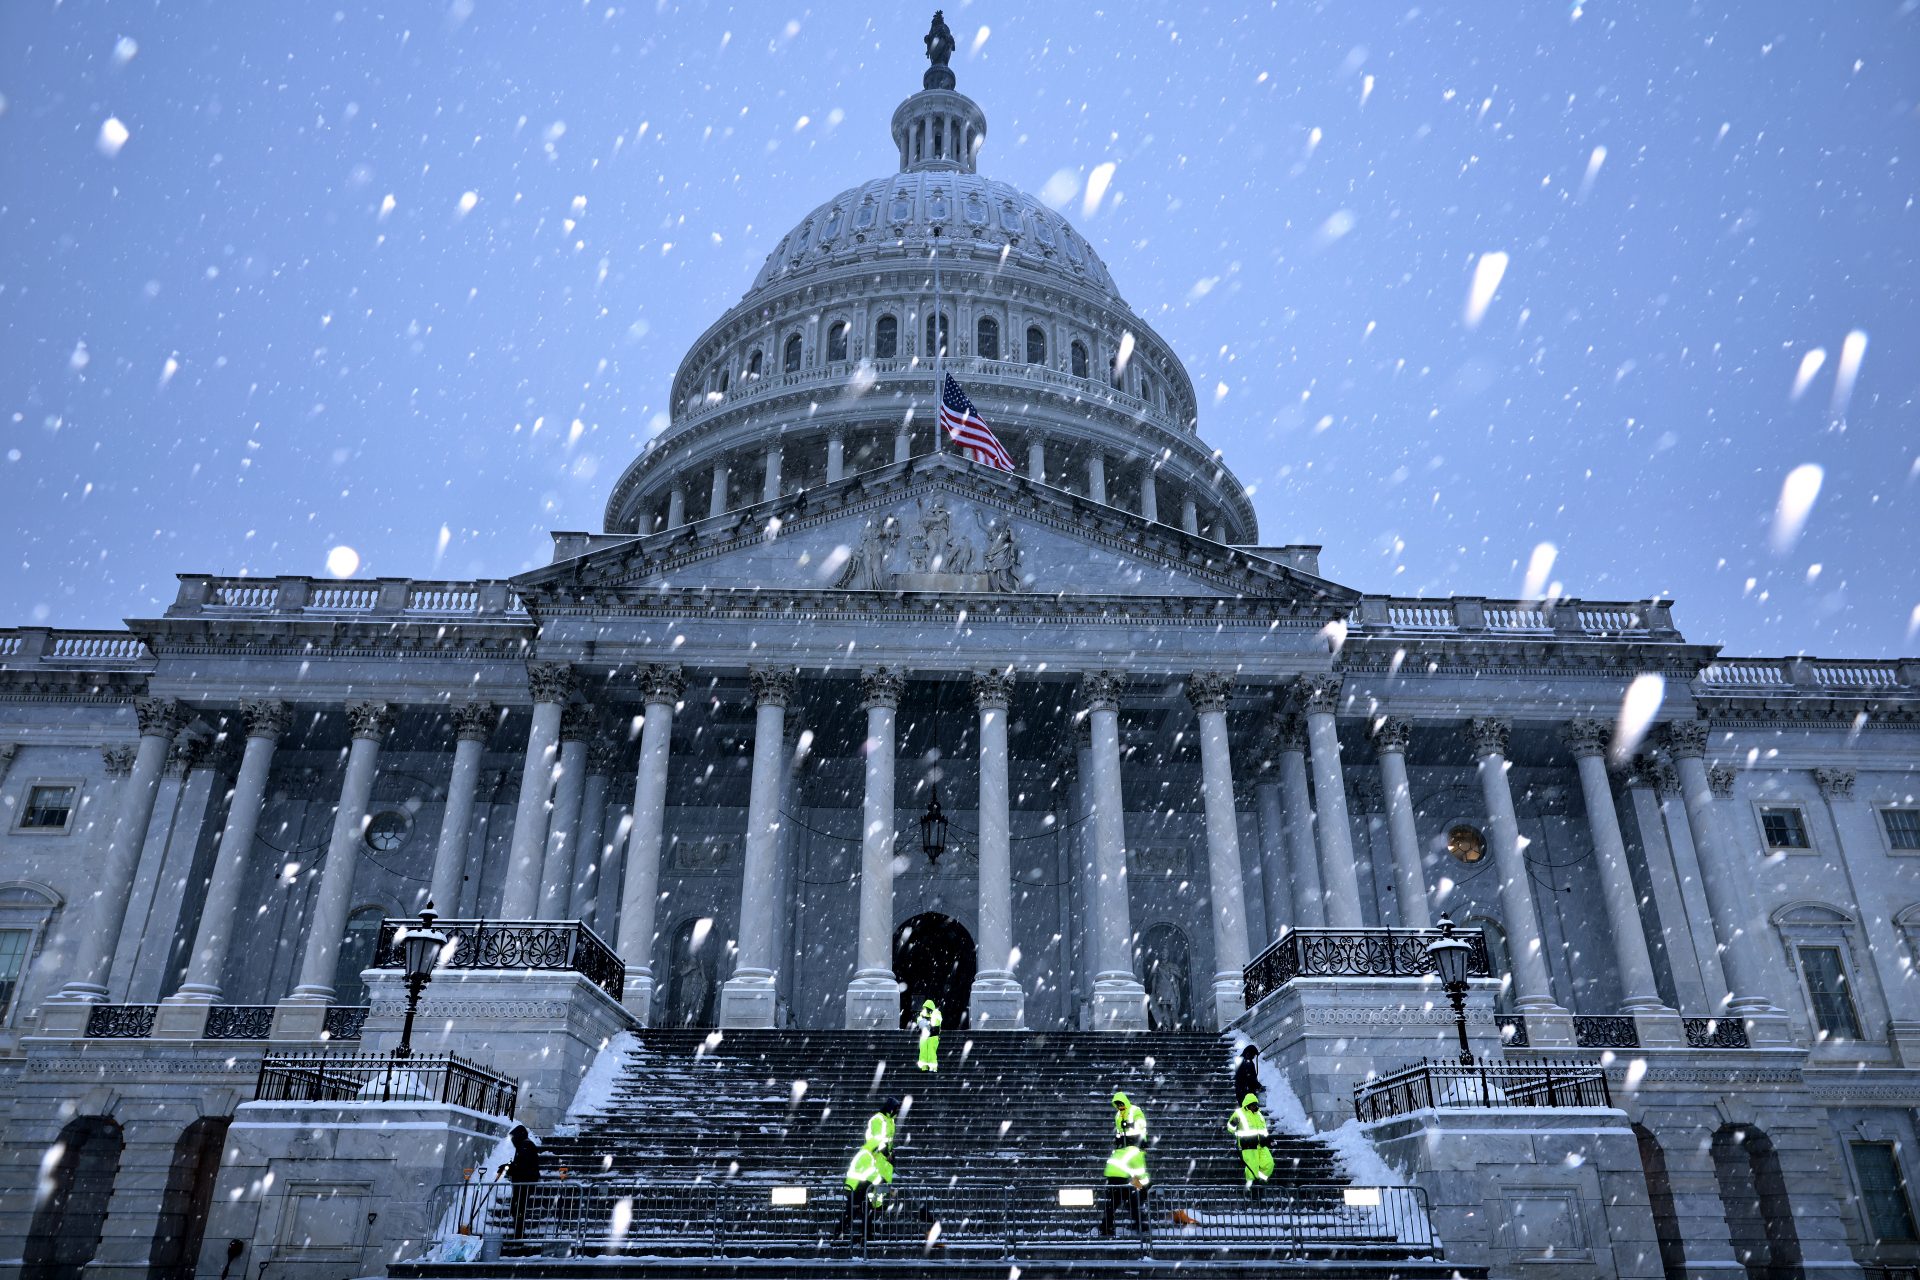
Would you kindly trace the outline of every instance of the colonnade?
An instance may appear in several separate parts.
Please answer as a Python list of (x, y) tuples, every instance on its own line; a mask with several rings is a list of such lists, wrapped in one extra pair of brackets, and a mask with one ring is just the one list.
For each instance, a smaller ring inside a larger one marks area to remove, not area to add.
[[(1266, 920), (1341, 929), (1366, 927), (1336, 723), (1343, 691), (1339, 677), (1320, 673), (1274, 690), (1282, 707), (1261, 733), (1253, 789)], [(593, 718), (576, 702), (574, 670), (560, 663), (529, 663), (532, 711), (500, 912), (503, 919), (580, 919), (595, 896), (579, 849), (596, 840), (607, 809), (607, 782), (588, 783)], [(1079, 678), (1077, 715), (1084, 723), (1077, 782), (1092, 836), (1082, 878), (1093, 1026), (1109, 1030), (1145, 1027), (1145, 993), (1134, 963), (1119, 714), (1127, 676), (1099, 670)], [(748, 672), (755, 726), (735, 968), (721, 990), (723, 1026), (772, 1026), (776, 1017), (782, 793), (788, 782), (787, 716), (798, 676), (794, 668), (757, 667)], [(856, 966), (845, 1000), (849, 1027), (895, 1026), (899, 1008), (891, 951), (894, 917), (896, 717), (905, 682), (900, 671), (877, 668), (861, 676), (865, 763)], [(978, 970), (971, 1001), (976, 1028), (1020, 1028), (1026, 1019), (1013, 930), (1008, 724), (1013, 672), (976, 673), (970, 686), (978, 717)], [(603, 874), (618, 874), (621, 910), (615, 948), (628, 965), (627, 1006), (643, 1022), (650, 1014), (673, 721), (687, 686), (680, 667), (654, 664), (638, 674), (642, 702), (630, 828)], [(1725, 1013), (1751, 1019), (1774, 1011), (1762, 919), (1742, 853), (1721, 820), (1719, 771), (1707, 769), (1704, 722), (1672, 723), (1660, 741), (1678, 776), (1731, 995)], [(1251, 957), (1227, 712), (1236, 681), (1226, 673), (1197, 671), (1184, 682), (1198, 725), (1213, 955), (1212, 1018), (1223, 1027), (1244, 1012), (1241, 975)], [(286, 703), (248, 699), (237, 710), (246, 738), (184, 982), (168, 1004), (217, 1003), (274, 752), (292, 719)], [(174, 700), (143, 698), (135, 704), (141, 730), (93, 901), (61, 1000), (104, 1001), (162, 766), (188, 712)], [(395, 714), (387, 703), (360, 699), (345, 707), (352, 738), (290, 1006), (329, 1004), (380, 753)], [(1481, 716), (1466, 724), (1484, 803), (1517, 1009), (1529, 1015), (1565, 1015), (1555, 998), (1509, 777), (1509, 721)], [(1606, 768), (1612, 724), (1577, 718), (1560, 735), (1577, 766), (1626, 1013), (1664, 1014)], [(1428, 884), (1405, 761), (1415, 725), (1388, 714), (1369, 723), (1382, 778), (1398, 927), (1423, 929), (1431, 923)], [(453, 765), (430, 880), (435, 899), (451, 910), (465, 869), (481, 752), (503, 713), (476, 702), (453, 708)]]

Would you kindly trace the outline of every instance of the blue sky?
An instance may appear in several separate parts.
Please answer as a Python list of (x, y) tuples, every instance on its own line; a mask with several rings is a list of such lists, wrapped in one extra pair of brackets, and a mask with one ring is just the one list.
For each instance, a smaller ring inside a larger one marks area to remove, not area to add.
[[(960, 82), (990, 121), (982, 171), (1051, 194), (1106, 258), (1127, 300), (1180, 352), (1202, 396), (1202, 431), (1253, 490), (1265, 542), (1323, 542), (1326, 574), (1368, 592), (1512, 596), (1552, 544), (1544, 582), (1589, 599), (1671, 595), (1688, 636), (1748, 654), (1892, 655), (1920, 650), (1916, 160), (1920, 162), (1920, 6), (1911, 0), (1792, 3), (1041, 6), (949, 4)], [(12, 0), (0, 16), (0, 625), (107, 626), (163, 608), (178, 571), (324, 574), (333, 547), (353, 547), (363, 576), (504, 576), (545, 561), (550, 529), (596, 528), (610, 483), (658, 425), (683, 348), (742, 292), (779, 236), (827, 195), (894, 167), (887, 118), (919, 81), (924, 8), (784, 5), (91, 3)], [(1822, 483), (1797, 537), (1777, 527), (1783, 483), (1810, 464)], [(1478, 325), (1465, 317), (1476, 266), (1495, 253), (1508, 264)], [(1088, 213), (1084, 176), (1111, 162), (1112, 187)], [(1849, 395), (1835, 393), (1853, 333), (1864, 344)]]

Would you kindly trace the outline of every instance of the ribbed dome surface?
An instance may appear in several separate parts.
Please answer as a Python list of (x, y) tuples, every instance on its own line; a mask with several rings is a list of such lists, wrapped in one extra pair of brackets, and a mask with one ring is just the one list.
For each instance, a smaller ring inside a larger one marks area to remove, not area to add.
[(1008, 253), (1008, 261), (1033, 270), (1056, 273), (1107, 294), (1114, 304), (1123, 308), (1104, 262), (1064, 219), (1030, 195), (1010, 185), (975, 173), (944, 171), (901, 172), (851, 188), (817, 207), (776, 247), (757, 276), (747, 297), (883, 246), (913, 247), (921, 253), (936, 226), (942, 243)]

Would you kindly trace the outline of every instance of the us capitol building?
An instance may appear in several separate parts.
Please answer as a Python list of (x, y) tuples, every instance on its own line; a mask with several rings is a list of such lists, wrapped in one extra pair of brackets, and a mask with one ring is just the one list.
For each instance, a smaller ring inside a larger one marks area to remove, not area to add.
[[(423, 909), (520, 941), (427, 989), (419, 1034), (516, 1080), (522, 1116), (553, 1125), (598, 1049), (628, 1028), (884, 1029), (935, 997), (952, 1041), (1046, 1031), (1154, 1037), (1235, 1029), (1280, 1063), (1317, 1129), (1350, 1121), (1353, 1085), (1451, 1049), (1454, 1019), (1437, 987), (1364, 957), (1450, 919), (1485, 940), (1466, 1019), (1483, 1059), (1585, 1063), (1609, 1081), (1612, 1118), (1626, 1163), (1523, 1156), (1488, 1129), (1476, 1205), (1481, 1263), (1498, 1275), (1841, 1276), (1920, 1265), (1913, 1197), (1920, 1081), (1920, 662), (1728, 656), (1684, 635), (1665, 600), (1396, 598), (1321, 577), (1317, 547), (1264, 541), (1244, 485), (1203, 435), (1194, 388), (1170, 345), (1127, 304), (1095, 247), (1051, 207), (978, 171), (989, 126), (929, 37), (935, 63), (891, 118), (898, 169), (824, 200), (779, 241), (742, 299), (692, 341), (671, 386), (672, 421), (613, 485), (597, 532), (555, 532), (552, 564), (507, 580), (182, 576), (173, 605), (116, 631), (0, 630), (0, 1265), (56, 1276), (325, 1275), (378, 1271), (399, 1228), (315, 1208), (379, 1179), (330, 1171), (274, 1185), (226, 1180), (265, 1054), (389, 1048), (403, 1003), (383, 925)], [(1010, 474), (971, 461), (935, 435), (933, 362), (943, 360), (1020, 466)], [(1645, 735), (1615, 725), (1634, 684), (1663, 690)], [(1608, 1207), (1625, 1197), (1651, 1226), (1637, 1247)], [(1416, 1182), (1422, 1166), (1375, 1128), (1381, 1153)], [(258, 1199), (250, 1235), (220, 1216)]]

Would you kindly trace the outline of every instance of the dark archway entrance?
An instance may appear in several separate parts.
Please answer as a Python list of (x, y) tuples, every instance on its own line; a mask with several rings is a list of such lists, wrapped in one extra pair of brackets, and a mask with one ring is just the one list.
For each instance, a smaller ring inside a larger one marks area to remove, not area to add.
[(1686, 1273), (1686, 1256), (1670, 1176), (1662, 1147), (1651, 1131), (1642, 1125), (1636, 1123), (1633, 1127), (1648, 1188), (1651, 1212), (1665, 1280), (1684, 1280)]
[(188, 1125), (177, 1142), (150, 1251), (149, 1280), (194, 1280), (225, 1140), (231, 1117), (204, 1117)]
[(84, 1116), (65, 1125), (57, 1140), (62, 1150), (51, 1171), (51, 1191), (34, 1211), (24, 1255), (23, 1280), (77, 1280), (98, 1249), (124, 1142), (120, 1125), (109, 1116)]
[(968, 1002), (977, 967), (975, 943), (968, 931), (951, 917), (938, 913), (923, 913), (908, 920), (895, 931), (892, 952), (893, 971), (905, 988), (902, 995), (902, 1026), (911, 1021), (925, 999), (932, 998), (942, 1011), (945, 1026), (957, 1029), (968, 1025)]
[(1804, 1268), (1786, 1185), (1774, 1145), (1764, 1131), (1748, 1126), (1726, 1125), (1713, 1136), (1711, 1151), (1735, 1257), (1746, 1269), (1750, 1280), (1803, 1280)]

